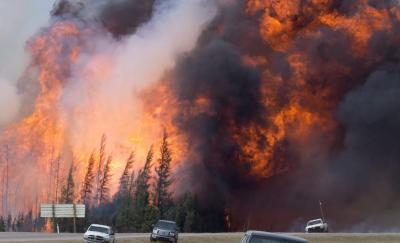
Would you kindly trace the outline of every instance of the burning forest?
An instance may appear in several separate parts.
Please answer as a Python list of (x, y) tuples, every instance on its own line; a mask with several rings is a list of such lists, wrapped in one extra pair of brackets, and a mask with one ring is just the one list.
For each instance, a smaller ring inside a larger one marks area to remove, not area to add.
[[(39, 203), (65, 201), (85, 203), (95, 211), (117, 212), (121, 202), (120, 191), (130, 194), (128, 201), (136, 202), (134, 198), (142, 198), (160, 214), (163, 210), (157, 196), (157, 180), (164, 160), (170, 164), (168, 192), (177, 209), (183, 199), (205, 215), (201, 222), (221, 222), (186, 229), (200, 231), (242, 230), (248, 228), (264, 230), (299, 230), (307, 219), (319, 216), (318, 200), (326, 204), (328, 220), (336, 231), (389, 231), (399, 229), (388, 226), (398, 225), (400, 192), (398, 187), (400, 167), (400, 121), (398, 117), (400, 86), (399, 60), (400, 28), (400, 2), (393, 0), (360, 0), (350, 1), (328, 0), (115, 0), (57, 0), (47, 13), (47, 19), (25, 42), (25, 52), (28, 57), (20, 72), (13, 76), (0, 68), (0, 147), (1, 195), (2, 215), (37, 214)], [(119, 225), (121, 230), (146, 230), (145, 226), (137, 225), (132, 229)], [(5, 40), (0, 42), (5, 53), (12, 45)], [(74, 185), (76, 191), (68, 195), (65, 185)], [(2, 10), (7, 11), (7, 4), (1, 4)], [(145, 188), (146, 194), (141, 194), (139, 188)], [(87, 180), (96, 185), (92, 189)], [(131, 178), (142, 178), (130, 183)]]

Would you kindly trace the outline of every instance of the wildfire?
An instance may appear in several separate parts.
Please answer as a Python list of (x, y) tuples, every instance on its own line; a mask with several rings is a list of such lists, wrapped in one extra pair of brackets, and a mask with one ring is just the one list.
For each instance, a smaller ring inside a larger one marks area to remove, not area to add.
[[(175, 45), (161, 61), (144, 58), (131, 64), (129, 59), (119, 59), (115, 57), (126, 49), (119, 47), (129, 41), (123, 38), (117, 39), (104, 29), (73, 17), (54, 20), (49, 27), (43, 29), (28, 42), (27, 49), (33, 58), (22, 79), (37, 81), (39, 90), (31, 113), (17, 123), (9, 125), (0, 135), (0, 145), (9, 145), (12, 163), (13, 185), (26, 189), (35, 185), (37, 189), (28, 192), (26, 204), (34, 205), (36, 199), (43, 200), (54, 197), (54, 175), (55, 162), (61, 162), (63, 171), (73, 162), (77, 169), (77, 180), (81, 181), (88, 158), (95, 151), (96, 161), (100, 139), (104, 133), (107, 138), (107, 152), (113, 156), (112, 170), (115, 175), (119, 175), (129, 154), (134, 150), (137, 156), (136, 161), (143, 161), (150, 146), (159, 142), (163, 129), (168, 131), (172, 147), (174, 168), (201, 160), (200, 151), (222, 154), (206, 157), (202, 163), (216, 163), (205, 167), (214, 173), (217, 169), (222, 175), (227, 168), (236, 166), (240, 176), (249, 180), (264, 180), (300, 166), (302, 150), (317, 134), (325, 139), (327, 148), (333, 145), (339, 125), (334, 114), (346, 92), (356, 86), (364, 73), (354, 68), (366, 69), (383, 58), (378, 55), (366, 60), (376, 32), (393, 32), (393, 18), (398, 21), (400, 14), (398, 8), (381, 8), (368, 5), (366, 0), (354, 1), (354, 12), (344, 14), (336, 6), (334, 0), (281, 0), (246, 0), (243, 14), (256, 26), (261, 47), (253, 47), (259, 52), (245, 50), (250, 43), (236, 43), (240, 47), (219, 66), (209, 70), (219, 72), (221, 68), (229, 69), (225, 73), (217, 75), (215, 82), (203, 89), (201, 82), (207, 82), (208, 74), (198, 80), (189, 91), (181, 87), (188, 84), (174, 82), (182, 76), (193, 78), (195, 74), (182, 75), (179, 70), (185, 63), (177, 61), (192, 56), (192, 45), (180, 53)], [(229, 44), (230, 28), (218, 23), (218, 28), (207, 29)], [(198, 57), (204, 62), (193, 61), (193, 67), (201, 69), (205, 65), (221, 58), (218, 54)], [(134, 77), (127, 77), (122, 74), (116, 74), (121, 61), (124, 68), (139, 64)], [(255, 107), (247, 107), (237, 112), (243, 105), (242, 99), (255, 94), (249, 105), (259, 105), (256, 114), (243, 112)], [(254, 73), (254, 90), (244, 90), (249, 83), (239, 83)], [(237, 65), (247, 71), (237, 80), (236, 70), (229, 70), (230, 65)], [(22, 177), (19, 172), (27, 166), (35, 168), (27, 179)], [(199, 49), (204, 48), (209, 37), (207, 32), (199, 43)], [(137, 88), (126, 85), (128, 79), (138, 79)], [(141, 44), (148, 33), (144, 32), (133, 40)], [(333, 49), (351, 46), (334, 57)], [(154, 70), (143, 65), (141, 61), (155, 64)], [(115, 176), (112, 190), (116, 191), (118, 180)], [(142, 84), (143, 80), (155, 78), (155, 82)], [(156, 42), (163, 50), (169, 44)], [(158, 51), (149, 46), (147, 52), (152, 53)], [(224, 98), (225, 92), (237, 97)], [(226, 1), (227, 6), (234, 5), (234, 1)], [(136, 170), (142, 166), (141, 162), (135, 164)], [(205, 129), (191, 134), (192, 129)], [(102, 41), (92, 43), (98, 36)], [(225, 75), (233, 80), (225, 80)], [(191, 136), (204, 136), (198, 139)]]

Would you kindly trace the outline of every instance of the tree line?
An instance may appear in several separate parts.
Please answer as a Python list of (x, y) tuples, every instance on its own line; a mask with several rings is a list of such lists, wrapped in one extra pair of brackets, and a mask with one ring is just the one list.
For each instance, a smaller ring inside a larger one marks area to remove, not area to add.
[[(136, 171), (134, 168), (136, 163), (134, 150), (132, 151), (126, 160), (124, 168), (119, 178), (118, 192), (111, 196), (110, 185), (113, 176), (119, 176), (112, 173), (111, 167), (113, 160), (112, 156), (106, 153), (107, 140), (105, 135), (102, 136), (99, 149), (91, 153), (86, 164), (85, 175), (80, 187), (76, 183), (74, 162), (72, 162), (61, 186), (61, 192), (59, 198), (54, 199), (58, 203), (81, 203), (86, 205), (86, 218), (77, 220), (77, 230), (82, 232), (92, 223), (111, 225), (118, 232), (149, 232), (155, 222), (159, 219), (163, 219), (176, 221), (182, 232), (219, 232), (227, 230), (225, 219), (226, 215), (223, 206), (211, 209), (202, 207), (196, 196), (188, 192), (181, 195), (174, 195), (173, 182), (171, 171), (172, 153), (167, 132), (164, 131), (160, 147), (155, 151), (153, 145), (149, 149), (143, 167)], [(9, 216), (5, 219), (0, 216), (0, 231), (39, 231), (49, 226), (49, 222), (39, 218), (30, 212), (13, 217)], [(73, 219), (50, 219), (54, 229), (57, 223), (62, 232), (73, 232)]]

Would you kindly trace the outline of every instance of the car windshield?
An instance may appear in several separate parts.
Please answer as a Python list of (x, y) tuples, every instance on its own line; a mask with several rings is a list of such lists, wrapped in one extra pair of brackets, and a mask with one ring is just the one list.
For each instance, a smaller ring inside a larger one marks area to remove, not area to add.
[(162, 221), (158, 221), (155, 226), (155, 227), (163, 229), (174, 230), (176, 228), (176, 224), (172, 222)]
[(287, 240), (283, 239), (279, 239), (272, 237), (252, 236), (250, 243), (293, 243), (298, 241)]
[(103, 233), (108, 234), (108, 228), (96, 226), (90, 226), (88, 230), (91, 231), (93, 231)]
[(246, 235), (241, 239), (240, 243), (246, 243), (247, 241), (248, 235)]
[(308, 225), (311, 226), (309, 225), (314, 225), (322, 223), (322, 220), (313, 220), (311, 221), (310, 221), (306, 224)]

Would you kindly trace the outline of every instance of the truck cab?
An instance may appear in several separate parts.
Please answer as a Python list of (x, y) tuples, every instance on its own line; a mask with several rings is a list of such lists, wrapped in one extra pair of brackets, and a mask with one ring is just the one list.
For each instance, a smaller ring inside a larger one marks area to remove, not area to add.
[(316, 219), (308, 221), (306, 227), (305, 226), (305, 230), (307, 233), (314, 232), (328, 232), (328, 225), (323, 219), (319, 218), (320, 219)]
[(175, 243), (179, 242), (178, 241), (178, 236), (179, 232), (176, 222), (172, 221), (164, 220), (159, 220), (153, 227), (152, 231), (150, 235), (150, 241), (167, 241)]
[(110, 226), (95, 224), (91, 224), (88, 228), (84, 235), (84, 239), (83, 242), (86, 243), (95, 243), (93, 242), (100, 243), (114, 243), (115, 241), (115, 234), (111, 227)]

